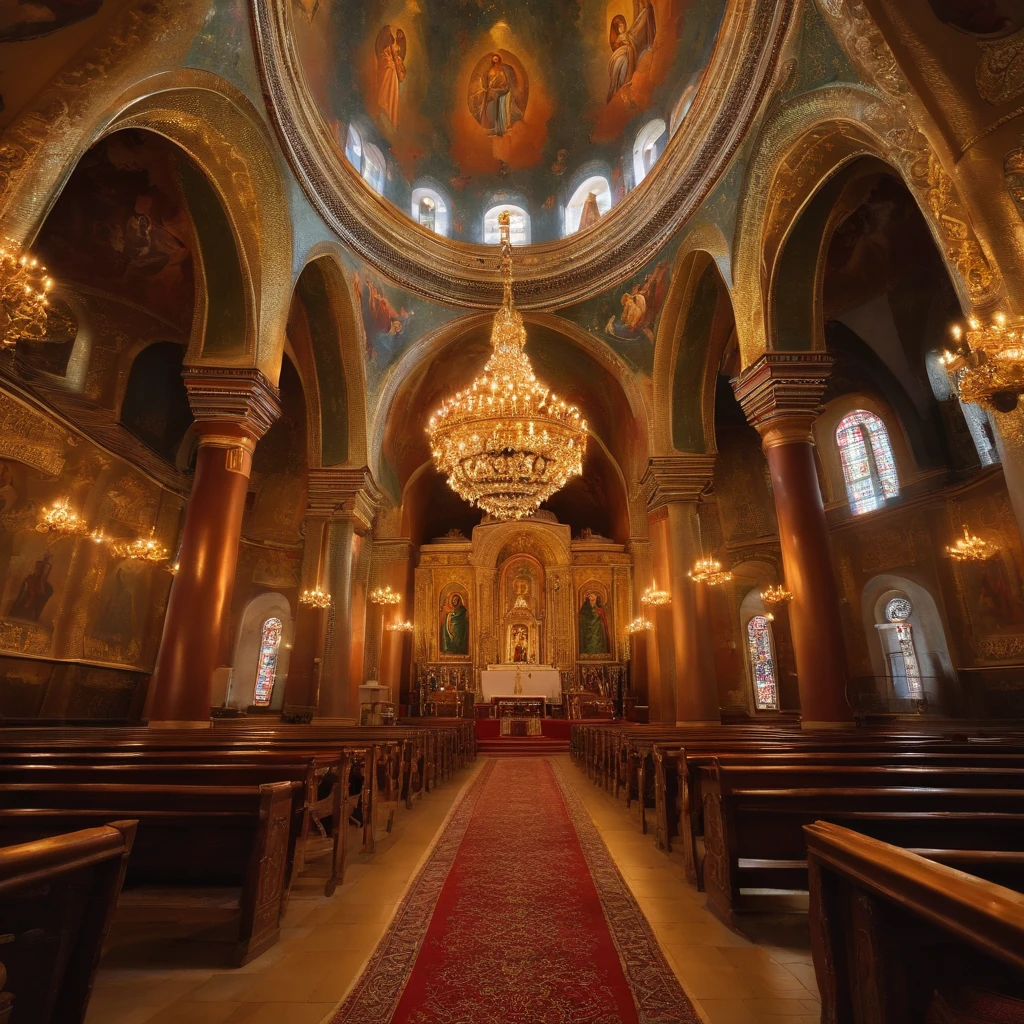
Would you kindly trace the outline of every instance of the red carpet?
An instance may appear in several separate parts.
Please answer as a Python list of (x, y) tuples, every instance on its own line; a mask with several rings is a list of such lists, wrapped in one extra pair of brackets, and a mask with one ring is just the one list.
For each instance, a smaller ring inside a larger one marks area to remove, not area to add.
[(449, 818), (434, 851), (409, 890), (362, 976), (335, 1016), (332, 1024), (429, 1024), (697, 1024), (698, 1019), (584, 808), (555, 765), (541, 758), (489, 761)]

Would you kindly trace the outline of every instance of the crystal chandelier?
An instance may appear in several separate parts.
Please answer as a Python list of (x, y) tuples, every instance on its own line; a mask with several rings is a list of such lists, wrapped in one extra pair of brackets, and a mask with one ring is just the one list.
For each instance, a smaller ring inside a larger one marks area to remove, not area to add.
[(51, 508), (44, 511), (41, 520), (36, 526), (36, 530), (42, 533), (54, 533), (60, 536), (72, 536), (86, 533), (88, 528), (81, 516), (70, 508), (70, 498), (63, 498), (55, 502)]
[(0, 347), (13, 347), (20, 339), (40, 339), (45, 337), (46, 331), (48, 299), (47, 294), (52, 286), (52, 280), (47, 276), (46, 269), (36, 258), (24, 254), (18, 257), (0, 246)]
[(368, 597), (370, 602), (377, 605), (396, 605), (400, 603), (402, 599), (401, 594), (395, 591), (389, 586), (375, 588)]
[(306, 606), (318, 609), (324, 609), (329, 608), (332, 602), (331, 594), (321, 589), (318, 584), (315, 588), (302, 590), (298, 600), (300, 604)]
[(415, 627), (413, 623), (409, 621), (396, 621), (386, 625), (385, 629), (390, 632), (413, 632)]
[(718, 586), (733, 580), (733, 574), (727, 570), (723, 570), (719, 561), (711, 558), (701, 558), (695, 563), (693, 568), (688, 574), (695, 583), (701, 583), (711, 586)]
[(148, 538), (138, 537), (130, 541), (124, 540), (111, 542), (111, 550), (117, 557), (146, 562), (162, 562), (168, 559), (168, 549), (158, 541), (152, 535)]
[(643, 632), (649, 631), (653, 628), (653, 624), (648, 620), (642, 616), (634, 619), (627, 627), (627, 634), (634, 635)]
[(499, 216), (504, 300), (495, 317), (491, 336), (492, 352), (481, 376), (446, 401), (430, 420), (427, 430), (434, 461), (458, 496), (500, 520), (517, 520), (530, 515), (572, 478), (581, 474), (587, 439), (587, 426), (578, 409), (561, 400), (537, 380), (525, 351), (526, 333), (521, 316), (514, 306), (512, 294), (512, 249), (509, 236), (509, 214), (504, 210)]
[(957, 540), (955, 544), (946, 547), (947, 554), (956, 561), (966, 562), (973, 561), (984, 561), (994, 556), (998, 549), (990, 543), (975, 535), (969, 533), (968, 529), (965, 525), (963, 529), (964, 536)]
[(652, 586), (647, 588), (643, 593), (641, 597), (641, 605), (658, 607), (668, 604), (671, 600), (671, 596), (669, 592), (657, 588), (656, 582), (652, 582)]
[(988, 326), (973, 317), (968, 320), (966, 328), (956, 325), (951, 328), (957, 351), (945, 353), (941, 360), (954, 377), (959, 396), (963, 402), (982, 402), (990, 405), (998, 411), (1010, 411), (1015, 407), (1018, 395), (1024, 391), (1024, 318), (1019, 317), (1011, 319), (999, 311)]
[(781, 585), (774, 585), (768, 587), (760, 592), (761, 601), (768, 605), (773, 605), (785, 603), (791, 600), (793, 595), (785, 588)]

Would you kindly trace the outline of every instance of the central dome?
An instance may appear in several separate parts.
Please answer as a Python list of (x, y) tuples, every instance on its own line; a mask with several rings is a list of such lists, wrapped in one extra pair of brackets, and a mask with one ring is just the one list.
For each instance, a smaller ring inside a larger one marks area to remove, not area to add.
[(348, 160), (368, 186), (429, 231), (466, 242), (497, 242), (497, 212), (511, 209), (514, 243), (551, 241), (593, 224), (644, 177), (684, 119), (716, 43), (726, 0), (298, 0), (292, 20), (297, 56), (308, 90), (334, 140), (339, 160)]

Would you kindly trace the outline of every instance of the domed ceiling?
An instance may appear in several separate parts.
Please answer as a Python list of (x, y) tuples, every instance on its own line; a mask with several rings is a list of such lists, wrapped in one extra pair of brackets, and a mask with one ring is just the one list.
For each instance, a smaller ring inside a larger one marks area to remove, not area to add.
[(636, 182), (634, 147), (642, 131), (660, 118), (667, 130), (648, 129), (655, 156), (682, 122), (718, 38), (726, 0), (295, 0), (292, 22), (296, 52), (306, 86), (335, 141), (338, 160), (347, 158), (372, 180), (378, 154), (383, 157), (383, 180), (376, 179), (377, 190), (409, 217), (415, 188), (433, 189), (447, 208), (447, 235), (470, 242), (484, 242), (483, 213), (493, 205), (510, 203), (528, 211), (532, 243), (560, 238), (565, 232), (564, 207), (582, 184), (600, 176), (608, 182), (607, 200), (616, 203)]

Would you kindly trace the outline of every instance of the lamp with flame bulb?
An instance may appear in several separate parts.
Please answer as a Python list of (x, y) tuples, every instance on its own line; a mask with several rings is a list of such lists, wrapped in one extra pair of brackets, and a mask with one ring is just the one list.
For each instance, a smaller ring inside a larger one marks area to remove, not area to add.
[(65, 497), (60, 499), (50, 508), (43, 512), (41, 520), (36, 526), (36, 530), (42, 533), (54, 533), (60, 536), (71, 536), (84, 534), (88, 532), (88, 528), (81, 516), (70, 507), (70, 499)]
[(961, 562), (984, 561), (994, 556), (998, 550), (996, 546), (975, 535), (970, 534), (968, 528), (964, 525), (963, 530), (964, 536), (953, 544), (946, 547), (946, 553), (955, 560)]
[(670, 592), (657, 589), (656, 581), (652, 581), (652, 586), (647, 588), (643, 593), (641, 597), (641, 605), (657, 607), (669, 604), (671, 600)]
[(636, 618), (628, 625), (626, 630), (629, 635), (633, 635), (653, 629), (653, 624), (648, 620), (642, 616)]
[(24, 253), (18, 257), (6, 248), (0, 247), (0, 348), (13, 348), (19, 340), (40, 340), (46, 337), (48, 309), (48, 295), (53, 283), (46, 270), (34, 256)]
[(166, 547), (157, 541), (152, 533), (148, 538), (138, 537), (133, 540), (113, 540), (110, 545), (112, 553), (117, 557), (145, 562), (163, 562), (168, 559), (169, 553)]
[(701, 583), (711, 586), (718, 586), (733, 580), (733, 574), (729, 571), (723, 569), (719, 561), (708, 557), (699, 559), (688, 575), (696, 583)]
[(332, 602), (332, 596), (318, 585), (312, 589), (304, 589), (299, 596), (299, 603), (305, 606), (320, 609), (324, 609), (329, 608)]
[(763, 603), (767, 605), (776, 605), (788, 602), (792, 599), (793, 594), (780, 584), (769, 586), (760, 592), (760, 597)]
[(386, 625), (385, 629), (390, 632), (413, 632), (415, 627), (413, 623), (409, 621), (396, 621)]
[(1024, 317), (1011, 318), (998, 311), (987, 325), (976, 317), (969, 317), (965, 326), (955, 325), (950, 329), (956, 346), (954, 351), (944, 353), (940, 360), (953, 377), (960, 400), (967, 403), (976, 402), (988, 405), (997, 411), (1008, 412), (1015, 408), (1019, 396), (1024, 389)]

